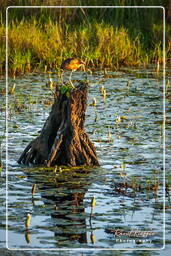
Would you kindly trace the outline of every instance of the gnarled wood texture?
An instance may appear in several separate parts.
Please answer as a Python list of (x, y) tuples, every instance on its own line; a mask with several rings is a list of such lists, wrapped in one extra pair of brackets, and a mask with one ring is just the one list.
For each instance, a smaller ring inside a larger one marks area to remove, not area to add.
[(97, 160), (96, 150), (93, 144), (90, 140), (84, 128), (86, 105), (87, 107), (87, 98), (88, 90), (84, 83), (80, 85), (73, 90), (72, 91), (70, 97), (67, 97), (66, 94), (62, 94), (57, 87), (55, 101), (52, 107), (52, 109), (45, 123), (40, 135), (27, 146), (20, 157), (17, 163), (30, 164), (28, 163), (39, 164), (43, 164), (48, 166), (61, 165), (78, 166), (80, 165), (95, 166), (99, 165), (98, 158)]

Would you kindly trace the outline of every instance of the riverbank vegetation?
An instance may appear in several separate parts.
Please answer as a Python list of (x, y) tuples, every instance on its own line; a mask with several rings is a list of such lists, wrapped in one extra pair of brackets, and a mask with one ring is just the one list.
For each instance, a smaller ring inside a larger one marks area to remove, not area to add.
[[(163, 63), (163, 9), (161, 8), (34, 8), (34, 4), (38, 6), (41, 4), (39, 0), (30, 0), (26, 3), (33, 8), (18, 8), (10, 7), (8, 10), (8, 55), (9, 73), (15, 75), (32, 71), (36, 69), (41, 70), (45, 70), (58, 69), (63, 59), (74, 56), (79, 58), (85, 61), (87, 66), (93, 69), (100, 69), (109, 68), (113, 70), (117, 70), (122, 66), (134, 66), (147, 65), (151, 63)], [(0, 73), (4, 72), (5, 68), (5, 18), (3, 14), (1, 15), (0, 34), (1, 41), (0, 44)], [(170, 37), (171, 32), (169, 26), (166, 26), (166, 56), (168, 61), (170, 58), (170, 50), (171, 46)], [(149, 0), (151, 1), (134, 1), (134, 5), (145, 3), (142, 5), (157, 5), (157, 1)], [(68, 1), (58, 1), (58, 3), (50, 0), (43, 4), (50, 5), (68, 5)], [(160, 1), (160, 6), (163, 2), (166, 8), (166, 18), (170, 19), (167, 10), (169, 6), (169, 1)], [(120, 0), (116, 4), (122, 7), (126, 4), (133, 5), (131, 0), (126, 2)], [(72, 0), (69, 5), (84, 5), (83, 1)], [(98, 4), (96, 0), (92, 1), (88, 1), (87, 5), (92, 5), (97, 6)], [(19, 0), (16, 5), (26, 5), (25, 1)], [(2, 9), (9, 5), (5, 0)], [(111, 6), (113, 1), (109, 1)], [(106, 3), (101, 3), (101, 5), (106, 5)]]

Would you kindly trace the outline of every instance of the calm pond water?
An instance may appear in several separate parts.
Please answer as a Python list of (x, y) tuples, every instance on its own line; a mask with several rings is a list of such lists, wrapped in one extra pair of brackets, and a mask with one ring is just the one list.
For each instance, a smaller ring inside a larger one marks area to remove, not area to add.
[[(61, 170), (28, 167), (17, 164), (17, 160), (25, 147), (38, 135), (49, 113), (54, 98), (47, 84), (48, 74), (35, 73), (20, 77), (15, 80), (9, 79), (9, 88), (16, 84), (15, 94), (9, 95), (8, 149), (8, 223), (7, 244), (10, 249), (41, 248), (45, 249), (80, 248), (107, 248), (119, 250), (128, 249), (159, 249), (163, 248), (164, 226), (163, 203), (163, 120), (163, 83), (162, 78), (156, 75), (153, 68), (146, 70), (136, 70), (124, 69), (120, 72), (109, 72), (105, 73), (96, 71), (92, 75), (88, 75), (89, 83), (89, 92), (85, 128), (96, 147), (101, 167), (95, 168), (75, 168), (71, 169), (62, 167)], [(5, 247), (5, 171), (3, 168), (0, 179), (1, 186), (0, 203), (0, 232), (1, 236), (0, 247)], [(2, 127), (0, 137), (2, 162), (5, 167), (5, 127), (4, 120), (5, 114), (4, 110), (5, 97), (0, 95), (0, 122)], [(166, 165), (169, 161), (169, 127), (166, 127)], [(170, 232), (169, 208), (166, 212), (166, 223), (169, 227), (166, 236), (166, 242), (170, 243)], [(26, 231), (25, 224), (26, 217), (29, 212), (32, 214), (30, 228)], [(83, 74), (77, 71), (73, 76), (73, 80), (83, 79)], [(91, 200), (94, 195), (96, 199), (96, 204), (91, 215)], [(31, 189), (36, 183), (36, 193), (32, 198)], [(1, 78), (0, 83), (1, 92), (5, 85), (5, 80)], [(138, 231), (142, 233), (130, 235), (130, 231)], [(169, 196), (166, 196), (166, 206), (169, 206)], [(56, 80), (56, 74), (51, 73), (52, 80)], [(94, 96), (96, 100), (96, 107), (92, 106)], [(169, 171), (166, 175), (166, 180), (170, 179)], [(166, 109), (169, 105), (167, 97), (166, 99)], [(106, 99), (103, 92), (103, 87), (106, 91)], [(145, 231), (152, 232), (145, 236)], [(157, 251), (155, 255), (163, 252)], [(154, 255), (149, 250), (149, 255)], [(167, 93), (171, 89), (167, 87)]]

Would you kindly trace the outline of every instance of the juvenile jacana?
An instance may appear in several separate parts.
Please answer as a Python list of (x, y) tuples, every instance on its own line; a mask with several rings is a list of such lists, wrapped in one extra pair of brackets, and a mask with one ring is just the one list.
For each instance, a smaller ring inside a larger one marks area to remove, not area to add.
[(69, 78), (69, 80), (73, 87), (74, 87), (71, 80), (72, 73), (74, 72), (81, 67), (83, 67), (83, 68), (85, 72), (85, 66), (84, 62), (81, 61), (76, 58), (67, 58), (69, 59), (64, 60), (61, 65), (61, 67), (60, 67), (63, 72), (63, 70), (67, 70), (71, 71)]

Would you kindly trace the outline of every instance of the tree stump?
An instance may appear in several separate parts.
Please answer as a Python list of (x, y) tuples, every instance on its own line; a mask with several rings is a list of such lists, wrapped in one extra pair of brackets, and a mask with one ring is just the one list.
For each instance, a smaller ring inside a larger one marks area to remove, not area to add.
[(48, 166), (60, 165), (77, 166), (81, 165), (92, 166), (98, 166), (99, 164), (96, 153), (96, 150), (93, 143), (90, 140), (84, 128), (85, 117), (85, 113), (87, 105), (87, 101), (88, 89), (85, 83), (82, 82), (79, 86), (73, 89), (68, 96), (68, 93), (62, 93), (62, 91), (57, 85), (55, 95), (55, 100), (48, 118), (45, 123), (40, 135), (29, 144), (25, 149), (19, 159), (17, 163), (30, 164), (42, 164)]

